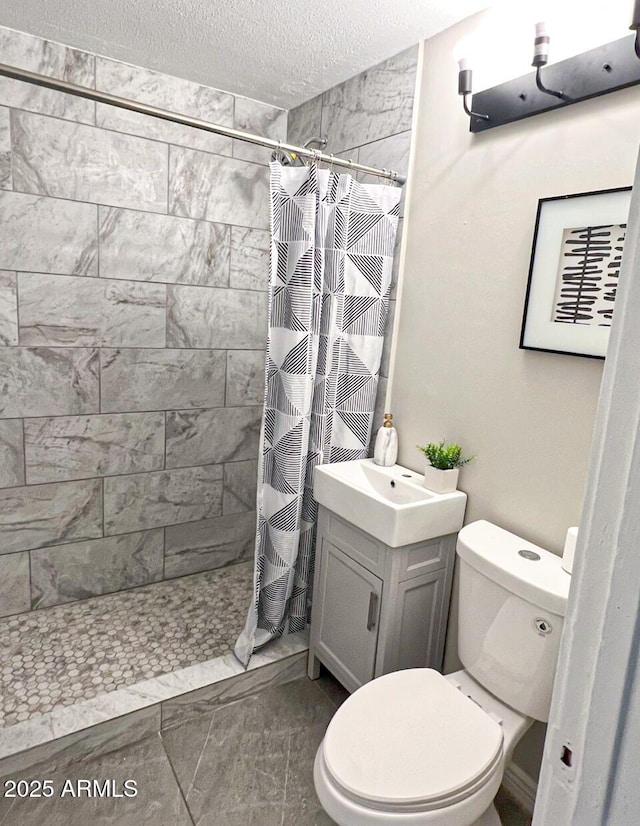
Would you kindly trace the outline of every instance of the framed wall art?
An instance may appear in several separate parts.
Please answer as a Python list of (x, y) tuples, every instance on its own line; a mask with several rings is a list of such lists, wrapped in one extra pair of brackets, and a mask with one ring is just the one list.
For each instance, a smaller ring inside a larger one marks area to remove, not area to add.
[(614, 309), (631, 197), (631, 187), (539, 199), (526, 295), (520, 343), (520, 348), (597, 358), (605, 358)]

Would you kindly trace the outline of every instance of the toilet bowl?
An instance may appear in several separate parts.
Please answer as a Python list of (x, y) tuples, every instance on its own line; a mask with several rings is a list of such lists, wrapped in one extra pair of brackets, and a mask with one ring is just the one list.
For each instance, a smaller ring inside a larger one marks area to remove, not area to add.
[(347, 699), (331, 721), (315, 759), (314, 778), (317, 793), (325, 811), (340, 825), (367, 826), (375, 824), (401, 824), (415, 826), (500, 826), (493, 802), (514, 746), (534, 721), (501, 704), (463, 671), (444, 677), (432, 669), (410, 669), (389, 674), (368, 683)]
[(429, 668), (408, 669), (384, 675), (362, 686), (341, 705), (330, 723), (314, 760), (314, 784), (324, 810), (341, 826), (501, 826), (493, 801), (517, 743), (536, 719), (546, 721), (570, 579), (561, 567), (559, 558), (485, 521), (466, 526), (459, 535), (460, 577), (459, 649), (464, 669), (446, 677)]

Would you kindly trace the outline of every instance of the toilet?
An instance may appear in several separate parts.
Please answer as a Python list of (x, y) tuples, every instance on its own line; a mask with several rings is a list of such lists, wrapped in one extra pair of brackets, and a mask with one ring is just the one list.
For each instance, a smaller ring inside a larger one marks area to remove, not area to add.
[(561, 568), (561, 558), (483, 519), (461, 529), (457, 543), (460, 572), (458, 650), (464, 669), (446, 676), (427, 668), (408, 669), (383, 675), (362, 686), (343, 703), (334, 716), (316, 753), (313, 779), (322, 807), (339, 826), (368, 826), (387, 824), (407, 826), (501, 826), (493, 801), (517, 743), (535, 720), (547, 722), (571, 576)]

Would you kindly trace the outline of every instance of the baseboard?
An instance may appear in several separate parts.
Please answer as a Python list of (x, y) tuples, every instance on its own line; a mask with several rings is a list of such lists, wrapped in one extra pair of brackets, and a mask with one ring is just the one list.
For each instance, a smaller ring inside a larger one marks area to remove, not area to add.
[(529, 813), (533, 813), (537, 789), (537, 783), (526, 773), (522, 769), (512, 762), (506, 769), (503, 778), (502, 784), (506, 791), (510, 793), (517, 803)]

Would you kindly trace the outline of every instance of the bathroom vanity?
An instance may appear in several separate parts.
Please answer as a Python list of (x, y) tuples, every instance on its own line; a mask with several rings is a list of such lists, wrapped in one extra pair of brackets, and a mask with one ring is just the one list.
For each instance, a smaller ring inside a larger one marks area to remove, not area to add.
[[(404, 668), (427, 667), (441, 669), (454, 566), (456, 538), (463, 520), (467, 496), (461, 492), (439, 495), (423, 489), (421, 476), (398, 466), (380, 469), (368, 460), (317, 467), (313, 492), (320, 505), (319, 512), (309, 658), (309, 677), (317, 679), (322, 662), (351, 692), (375, 677)], [(405, 538), (414, 539), (421, 532), (424, 538), (404, 543)]]

